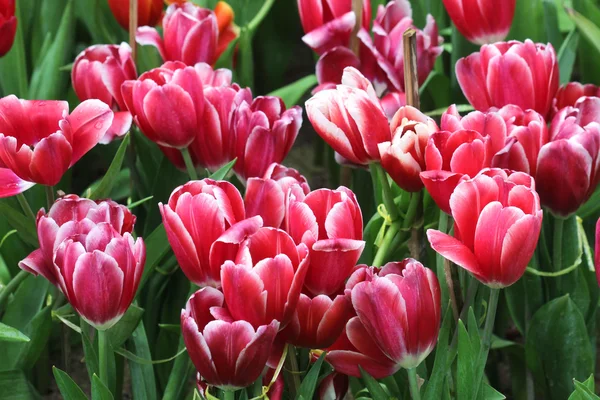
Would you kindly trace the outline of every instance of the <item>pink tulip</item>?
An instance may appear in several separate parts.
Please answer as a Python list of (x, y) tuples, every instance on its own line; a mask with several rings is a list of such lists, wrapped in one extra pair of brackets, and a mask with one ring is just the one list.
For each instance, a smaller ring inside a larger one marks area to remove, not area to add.
[(115, 113), (112, 125), (100, 142), (104, 144), (108, 143), (116, 137), (122, 136), (129, 131), (132, 120), (131, 113), (127, 111), (121, 92), (121, 85), (126, 80), (136, 79), (137, 75), (135, 64), (131, 56), (131, 49), (128, 44), (123, 43), (119, 45), (94, 45), (84, 50), (75, 59), (71, 73), (72, 85), (79, 99), (83, 101), (90, 99), (98, 99), (109, 105)]
[(15, 0), (0, 0), (0, 57), (6, 54), (11, 48), (13, 44), (16, 33), (17, 25), (17, 19), (15, 15)]
[(456, 65), (456, 73), (459, 84), (468, 100), (475, 109), (486, 112), (490, 107), (502, 107), (509, 104), (517, 105), (523, 109), (532, 109), (544, 116), (548, 114), (552, 106), (552, 102), (558, 88), (559, 74), (556, 54), (552, 45), (536, 44), (527, 39), (524, 43), (516, 41), (502, 42), (482, 46), (480, 51), (459, 60)]
[(238, 389), (249, 386), (260, 377), (264, 369), (279, 327), (279, 322), (275, 320), (255, 328), (245, 320), (229, 321), (216, 319), (212, 314), (212, 310), (224, 306), (224, 295), (216, 289), (207, 287), (198, 291), (191, 296), (185, 308), (181, 313), (181, 324), (183, 337), (188, 353), (200, 376), (207, 384), (227, 390)]
[(565, 85), (561, 86), (558, 90), (553, 101), (553, 113), (555, 114), (560, 110), (566, 107), (575, 106), (576, 102), (582, 97), (600, 97), (600, 87), (590, 84), (586, 84), (584, 85), (578, 82), (570, 82)]
[(231, 227), (245, 218), (245, 214), (242, 197), (237, 189), (227, 181), (216, 181), (207, 178), (200, 181), (191, 181), (175, 189), (171, 195), (168, 204), (158, 203), (169, 242), (181, 268), (190, 281), (199, 286), (220, 286), (220, 270), (222, 262), (212, 262), (213, 249), (215, 241)]
[(491, 0), (443, 0), (444, 5), (449, 15), (457, 29), (467, 40), (479, 45), (495, 43), (504, 40), (508, 34), (510, 30), (515, 10), (516, 0), (506, 0), (499, 2)]
[(486, 169), (475, 177), (458, 184), (450, 199), (451, 212), (455, 222), (455, 237), (431, 229), (426, 232), (432, 248), (441, 255), (472, 273), (474, 277), (491, 288), (502, 288), (512, 285), (523, 275), (536, 247), (542, 224), (542, 213), (539, 197), (535, 190), (533, 178), (521, 172), (512, 173), (499, 169)]
[(426, 116), (416, 109), (410, 106), (406, 106), (399, 109), (391, 121), (392, 140), (387, 142), (379, 143), (378, 147), (381, 157), (381, 165), (400, 188), (410, 192), (416, 192), (424, 188), (419, 174), (426, 169), (425, 160), (425, 150), (431, 135), (439, 130), (434, 120)]
[(105, 330), (117, 323), (130, 305), (134, 297), (142, 275), (146, 255), (144, 241), (140, 238), (134, 240), (131, 234), (136, 219), (127, 208), (109, 200), (96, 202), (73, 195), (69, 195), (56, 201), (47, 214), (42, 209), (37, 215), (37, 229), (40, 247), (19, 263), (20, 268), (35, 275), (42, 275), (61, 290), (74, 309), (88, 322), (99, 330)]
[[(0, 99), (0, 167), (9, 169), (23, 181), (53, 186), (59, 182), (65, 172), (100, 141), (110, 127), (113, 120), (113, 113), (107, 105), (98, 100), (87, 100), (74, 109), (72, 113), (68, 113), (68, 102), (47, 100), (48, 101), (21, 100), (12, 95)], [(1, 187), (0, 194), (5, 196), (14, 191), (15, 187)], [(27, 184), (20, 184), (23, 189)]]
[(327, 359), (337, 372), (360, 378), (359, 366), (375, 378), (381, 378), (391, 375), (401, 368), (415, 368), (426, 358), (436, 345), (439, 331), (441, 311), (441, 299), (439, 283), (433, 272), (414, 259), (405, 259), (404, 261), (389, 263), (380, 269), (364, 267), (356, 271), (349, 281), (347, 286), (356, 314), (347, 324), (345, 333), (328, 352)]

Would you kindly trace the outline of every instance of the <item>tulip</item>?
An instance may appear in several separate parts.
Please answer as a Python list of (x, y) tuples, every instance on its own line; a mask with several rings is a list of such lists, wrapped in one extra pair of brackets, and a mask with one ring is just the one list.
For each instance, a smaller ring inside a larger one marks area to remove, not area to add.
[(538, 156), (537, 169), (535, 177), (538, 191), (542, 204), (547, 207), (555, 214), (562, 217), (566, 217), (576, 212), (579, 207), (588, 200), (597, 187), (600, 176), (600, 166), (598, 157), (600, 150), (600, 97), (583, 97), (578, 100), (574, 107), (566, 107), (559, 111), (552, 121), (549, 142), (542, 147)]
[(232, 7), (224, 1), (219, 1), (216, 5), (214, 11), (217, 20), (218, 30), (219, 32), (217, 46), (217, 58), (224, 53), (230, 44), (239, 34), (239, 28), (234, 23), (234, 13)]
[(431, 134), (439, 130), (434, 120), (426, 116), (416, 109), (410, 106), (406, 106), (399, 109), (392, 119), (390, 127), (393, 135), (391, 141), (380, 143), (378, 146), (381, 157), (382, 166), (399, 187), (410, 192), (418, 192), (424, 187), (420, 177), (420, 173), (426, 168), (425, 161), (425, 150)]
[(217, 51), (219, 31), (215, 14), (212, 10), (199, 7), (191, 2), (186, 2), (181, 5), (173, 4), (168, 7), (162, 23), (163, 29), (163, 39), (155, 28), (148, 26), (140, 26), (137, 31), (136, 40), (141, 45), (151, 45), (157, 48), (164, 61), (180, 61), (190, 66), (200, 62), (205, 62), (209, 64), (214, 64), (218, 57)]
[(265, 226), (279, 228), (284, 220), (286, 204), (286, 197), (292, 185), (299, 185), (304, 194), (308, 194), (310, 190), (305, 178), (296, 170), (276, 163), (272, 163), (268, 168), (263, 178), (248, 178), (244, 201), (247, 217), (260, 215)]
[(145, 260), (145, 245), (141, 238), (134, 240), (131, 234), (136, 219), (127, 208), (110, 200), (97, 202), (74, 195), (68, 195), (56, 201), (47, 213), (42, 208), (37, 217), (37, 230), (40, 247), (19, 263), (20, 268), (35, 275), (42, 275), (61, 290), (74, 309), (89, 323), (100, 330), (105, 330), (117, 323), (130, 305), (134, 297), (141, 278)]
[(213, 252), (213, 243), (231, 227), (245, 218), (245, 212), (242, 198), (238, 190), (233, 185), (226, 181), (215, 181), (209, 178), (198, 181), (191, 181), (175, 189), (170, 196), (168, 204), (158, 203), (168, 239), (182, 270), (188, 279), (198, 286), (220, 286), (220, 268), (222, 263), (211, 262), (211, 257), (218, 257)]
[(467, 99), (476, 110), (486, 111), (491, 107), (502, 107), (509, 104), (517, 105), (523, 109), (532, 109), (544, 116), (551, 110), (553, 98), (558, 89), (559, 77), (558, 64), (556, 54), (551, 44), (536, 44), (527, 39), (524, 43), (516, 41), (502, 42), (482, 46), (480, 51), (459, 60), (456, 65), (456, 71), (457, 79)]
[(499, 2), (488, 0), (478, 1), (474, 2), (469, 0), (443, 0), (444, 5), (457, 30), (469, 41), (479, 45), (495, 43), (504, 40), (508, 34), (510, 30), (515, 10), (516, 0), (507, 0)]
[(194, 139), (203, 122), (201, 116), (204, 109), (204, 101), (202, 77), (204, 71), (200, 64), (195, 67), (187, 67), (183, 64), (178, 62), (168, 62), (159, 67), (146, 72), (136, 80), (129, 80), (124, 82), (121, 89), (124, 101), (141, 131), (152, 141), (162, 146), (184, 149), (188, 147)]
[(435, 346), (438, 337), (441, 312), (440, 308), (441, 304), (440, 286), (434, 273), (414, 259), (406, 259), (401, 262), (388, 263), (381, 269), (363, 267), (354, 273), (347, 286), (356, 314), (347, 324), (345, 333), (328, 352), (327, 359), (337, 372), (351, 376), (360, 377), (359, 366), (377, 379), (391, 375), (401, 368), (411, 369), (417, 367), (429, 354)]
[(271, 96), (258, 96), (250, 103), (242, 102), (235, 112), (234, 121), (234, 128), (235, 136), (231, 138), (230, 146), (233, 150), (231, 159), (238, 158), (233, 170), (244, 180), (253, 177), (262, 177), (272, 163), (281, 163), (289, 152), (296, 138), (302, 123), (302, 110), (298, 105), (286, 110), (282, 98)]
[(391, 140), (389, 124), (372, 85), (359, 71), (352, 67), (348, 67), (343, 70), (342, 84), (335, 89), (321, 90), (305, 103), (308, 117), (316, 131), (334, 150), (351, 163), (363, 165), (380, 159), (378, 144)]
[(542, 225), (542, 213), (539, 196), (536, 192), (533, 178), (521, 172), (510, 173), (500, 169), (486, 169), (472, 179), (460, 183), (454, 191), (450, 199), (451, 212), (455, 222), (455, 238), (431, 228), (427, 232), (427, 236), (433, 249), (441, 255), (472, 273), (474, 277), (484, 284), (495, 289), (510, 286), (523, 275), (536, 247)]
[(557, 92), (553, 101), (553, 113), (555, 114), (560, 110), (566, 107), (575, 106), (576, 102), (582, 97), (600, 97), (600, 87), (590, 84), (586, 84), (584, 85), (578, 82), (571, 82), (560, 87)]
[[(304, 42), (315, 51), (320, 54), (337, 46), (348, 46), (352, 32), (355, 26), (357, 18), (352, 7), (353, 0), (298, 0), (298, 7), (303, 29), (306, 34), (303, 38)], [(371, 21), (371, 9), (370, 0), (366, 0), (362, 2), (362, 13), (361, 24), (364, 29), (369, 29)]]
[[(51, 186), (56, 185), (67, 170), (100, 141), (113, 122), (113, 113), (107, 105), (98, 100), (86, 100), (68, 114), (68, 103), (64, 101), (44, 101), (20, 100), (12, 94), (0, 99), (0, 167), (9, 168), (20, 180)], [(4, 187), (2, 191), (11, 189)]]
[(212, 314), (212, 309), (224, 306), (224, 295), (216, 289), (210, 287), (206, 287), (194, 293), (181, 313), (181, 324), (183, 337), (188, 353), (200, 376), (209, 384), (225, 390), (235, 390), (249, 386), (260, 376), (266, 364), (271, 348), (279, 327), (279, 322), (273, 320), (268, 323), (255, 328), (245, 320), (227, 321), (216, 319)]
[(349, 386), (349, 380), (348, 376), (339, 373), (333, 372), (325, 377), (321, 382), (318, 387), (319, 399), (326, 400), (343, 400), (348, 392)]
[(129, 131), (132, 120), (131, 113), (127, 111), (121, 92), (121, 85), (126, 80), (137, 79), (136, 67), (131, 55), (131, 49), (126, 42), (119, 45), (95, 45), (87, 48), (78, 55), (74, 62), (71, 73), (72, 85), (80, 101), (84, 101), (88, 99), (98, 99), (109, 105), (114, 112), (114, 117), (112, 125), (100, 142), (104, 144), (108, 143), (118, 136), (122, 136)]
[(291, 319), (296, 308), (307, 270), (309, 258), (307, 246), (302, 243), (296, 246), (290, 236), (285, 232), (276, 228), (263, 227), (249, 237), (239, 250), (236, 259), (225, 261), (221, 268), (221, 280), (223, 292), (227, 306), (227, 312), (235, 320), (246, 320), (256, 328), (273, 320), (280, 321), (280, 328), (284, 328)]
[(6, 54), (11, 48), (15, 37), (17, 26), (17, 20), (15, 14), (15, 0), (0, 0), (0, 57)]
[[(163, 13), (163, 0), (138, 0), (137, 5), (138, 9), (137, 14), (137, 26), (153, 26), (157, 25), (161, 18)], [(125, 30), (129, 31), (129, 20), (130, 0), (108, 0), (108, 4), (113, 15), (117, 21)]]

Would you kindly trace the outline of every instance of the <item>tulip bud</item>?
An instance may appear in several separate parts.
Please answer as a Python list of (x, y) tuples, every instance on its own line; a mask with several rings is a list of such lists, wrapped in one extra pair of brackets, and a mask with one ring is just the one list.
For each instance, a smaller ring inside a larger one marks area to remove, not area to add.
[(510, 173), (500, 169), (486, 169), (474, 178), (460, 183), (456, 188), (450, 199), (451, 214), (455, 222), (455, 237), (431, 229), (426, 232), (432, 248), (441, 255), (472, 273), (474, 277), (491, 288), (502, 288), (512, 285), (523, 275), (536, 247), (542, 225), (542, 213), (539, 197), (535, 190), (533, 178), (521, 172)]
[[(157, 24), (162, 16), (163, 12), (163, 0), (137, 0), (137, 18), (138, 26), (153, 26)], [(130, 0), (108, 0), (108, 4), (116, 20), (125, 30), (129, 31), (129, 20)]]
[(20, 268), (35, 275), (40, 274), (61, 290), (74, 309), (89, 323), (101, 331), (115, 325), (130, 305), (134, 297), (142, 275), (146, 255), (144, 241), (140, 238), (134, 240), (131, 234), (136, 219), (127, 208), (110, 200), (96, 202), (73, 195), (68, 195), (56, 201), (47, 214), (42, 209), (37, 215), (37, 230), (40, 247), (19, 263)]
[(578, 82), (569, 82), (559, 88), (553, 101), (553, 114), (554, 114), (566, 107), (573, 107), (581, 97), (600, 97), (600, 87), (590, 84), (586, 84), (584, 85)]
[(11, 48), (13, 44), (17, 27), (17, 20), (15, 14), (15, 0), (0, 0), (0, 57), (6, 54)]
[(504, 40), (508, 34), (510, 30), (515, 10), (516, 0), (504, 0), (499, 2), (491, 0), (487, 0), (479, 1), (475, 4), (467, 0), (443, 0), (444, 5), (449, 15), (459, 32), (468, 40), (479, 45), (495, 43)]
[(109, 105), (115, 113), (112, 125), (100, 142), (104, 144), (108, 143), (118, 136), (122, 136), (129, 131), (132, 120), (131, 113), (127, 111), (121, 92), (121, 85), (126, 80), (135, 80), (137, 76), (136, 67), (131, 55), (131, 49), (127, 43), (121, 43), (121, 45), (94, 45), (81, 52), (74, 61), (71, 74), (72, 84), (76, 94), (81, 102), (90, 99), (98, 99)]

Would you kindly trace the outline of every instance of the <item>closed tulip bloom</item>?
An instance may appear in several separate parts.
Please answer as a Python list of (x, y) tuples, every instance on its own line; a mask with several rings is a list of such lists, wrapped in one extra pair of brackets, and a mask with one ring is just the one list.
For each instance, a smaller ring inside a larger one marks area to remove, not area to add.
[(124, 81), (137, 78), (136, 67), (131, 55), (131, 49), (127, 43), (121, 43), (121, 45), (95, 45), (87, 48), (78, 55), (74, 62), (71, 73), (72, 86), (81, 102), (90, 99), (98, 99), (109, 105), (114, 112), (113, 124), (99, 143), (108, 143), (118, 136), (122, 136), (129, 131), (132, 120), (131, 114), (127, 109), (121, 93), (121, 86)]
[(175, 189), (171, 195), (168, 204), (159, 203), (160, 209), (168, 239), (182, 270), (190, 281), (199, 286), (220, 286), (220, 268), (222, 263), (211, 263), (210, 257), (213, 244), (227, 229), (245, 218), (245, 212), (242, 198), (238, 190), (233, 185), (226, 181), (215, 181), (209, 178), (198, 181), (191, 181)]
[(194, 293), (181, 313), (181, 323), (183, 338), (189, 355), (201, 378), (208, 384), (224, 390), (235, 390), (250, 386), (262, 373), (264, 369), (279, 327), (279, 322), (275, 320), (256, 328), (246, 321), (242, 320), (233, 321), (216, 319), (210, 312), (215, 309), (224, 306), (224, 295), (216, 289), (210, 287), (206, 287)]
[(502, 42), (482, 46), (480, 51), (459, 60), (456, 65), (456, 75), (463, 92), (475, 110), (486, 111), (491, 107), (502, 107), (509, 104), (517, 105), (523, 109), (532, 109), (546, 117), (551, 109), (553, 99), (558, 89), (559, 79), (558, 63), (555, 51), (551, 44), (537, 44), (528, 39), (524, 43), (516, 41)]
[(241, 247), (234, 261), (226, 261), (221, 267), (221, 281), (228, 312), (234, 320), (246, 320), (256, 328), (273, 320), (279, 321), (281, 329), (290, 321), (296, 308), (307, 270), (309, 258), (307, 246), (303, 244), (296, 246), (291, 237), (285, 232), (275, 228), (263, 227), (249, 237)]
[(151, 45), (157, 48), (164, 61), (180, 61), (190, 66), (200, 62), (205, 62), (213, 65), (217, 59), (217, 51), (219, 31), (216, 16), (212, 10), (199, 7), (191, 2), (186, 2), (181, 5), (173, 4), (168, 7), (162, 22), (163, 34), (162, 38), (155, 28), (148, 26), (139, 26), (136, 37), (137, 42), (142, 45)]
[[(157, 25), (161, 18), (163, 13), (163, 0), (138, 0), (137, 9), (138, 7), (137, 16), (138, 26), (153, 26)], [(113, 15), (117, 21), (125, 30), (129, 30), (129, 8), (130, 10), (129, 0), (108, 0), (108, 4)]]
[(495, 43), (504, 40), (508, 34), (510, 30), (515, 10), (516, 0), (507, 0), (499, 2), (488, 0), (443, 0), (444, 5), (449, 15), (459, 32), (468, 40), (479, 45)]
[(356, 271), (349, 281), (347, 286), (356, 315), (346, 325), (346, 334), (328, 351), (327, 358), (337, 372), (356, 377), (360, 377), (359, 365), (367, 372), (377, 379), (391, 375), (401, 368), (415, 368), (426, 358), (436, 345), (439, 332), (441, 312), (441, 297), (439, 284), (434, 272), (413, 259), (406, 259), (401, 262), (388, 263), (381, 269), (364, 267)]
[(233, 169), (244, 180), (253, 177), (263, 176), (268, 168), (273, 163), (281, 163), (287, 155), (294, 143), (302, 123), (302, 109), (298, 106), (287, 109), (281, 98), (272, 96), (258, 96), (250, 103), (242, 102), (235, 112), (234, 123), (235, 136), (231, 138), (230, 147), (233, 151), (230, 159), (238, 158)]
[(70, 113), (68, 103), (64, 101), (42, 100), (21, 100), (12, 95), (0, 99), (0, 167), (8, 168), (22, 180), (50, 186), (56, 185), (66, 171), (99, 142), (113, 122), (113, 113), (106, 104), (98, 100), (88, 100), (83, 102)]
[(134, 239), (131, 234), (136, 219), (127, 208), (109, 200), (96, 202), (73, 195), (69, 195), (56, 201), (47, 214), (42, 209), (37, 215), (37, 230), (40, 247), (18, 264), (20, 268), (35, 275), (42, 275), (61, 290), (74, 309), (88, 322), (99, 330), (105, 330), (116, 324), (130, 305), (134, 297), (141, 278), (145, 261), (145, 246), (142, 238)]
[(512, 285), (523, 275), (536, 247), (542, 225), (542, 213), (539, 196), (535, 191), (533, 178), (522, 172), (511, 173), (500, 169), (487, 169), (472, 179), (459, 183), (450, 199), (451, 212), (455, 222), (454, 237), (435, 230), (427, 230), (427, 236), (433, 249), (441, 255), (472, 273), (474, 277), (484, 284), (492, 288), (502, 288)]
[(17, 20), (15, 14), (15, 0), (0, 0), (0, 57), (6, 54), (11, 48), (15, 37), (17, 26)]
[(121, 90), (125, 104), (133, 116), (136, 124), (148, 139), (162, 146), (171, 147), (178, 149), (186, 148), (192, 143), (202, 123), (202, 115), (204, 108), (204, 101), (202, 75), (198, 68), (188, 67), (178, 62), (168, 62), (159, 67), (146, 72), (140, 76), (138, 80), (128, 80), (123, 83)]
[(559, 88), (553, 101), (553, 112), (554, 114), (565, 107), (574, 106), (581, 97), (600, 97), (600, 87), (590, 84), (582, 84), (578, 82), (569, 82)]
[(381, 156), (381, 162), (382, 166), (399, 187), (410, 192), (416, 192), (424, 188), (419, 174), (426, 169), (425, 160), (425, 150), (431, 134), (439, 130), (434, 120), (426, 116), (416, 109), (410, 106), (406, 106), (399, 109), (391, 121), (392, 140), (378, 145)]
[(550, 141), (542, 147), (539, 153), (537, 169), (535, 179), (542, 204), (547, 207), (555, 214), (562, 217), (566, 217), (577, 211), (580, 206), (588, 200), (596, 188), (600, 177), (599, 153), (600, 149), (600, 97), (585, 97), (579, 99), (574, 107), (563, 108), (552, 120), (550, 132)]
[(372, 85), (359, 71), (352, 67), (344, 68), (342, 83), (337, 88), (320, 91), (305, 103), (308, 117), (316, 131), (331, 147), (345, 159), (354, 164), (364, 165), (380, 159), (378, 144), (383, 142), (390, 141), (391, 137), (389, 124)]

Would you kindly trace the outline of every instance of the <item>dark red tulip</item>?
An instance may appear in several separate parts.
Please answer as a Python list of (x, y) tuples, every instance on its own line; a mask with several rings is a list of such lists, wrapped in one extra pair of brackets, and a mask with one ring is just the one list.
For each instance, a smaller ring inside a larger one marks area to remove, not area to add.
[(15, 14), (15, 0), (0, 0), (0, 57), (6, 54), (11, 48), (13, 44), (17, 27), (17, 20)]
[[(158, 24), (163, 13), (163, 0), (137, 0), (138, 14), (137, 18), (138, 26), (143, 26), (147, 25), (152, 26)], [(129, 30), (129, 18), (130, 0), (108, 0), (109, 6), (116, 20), (125, 30)]]

